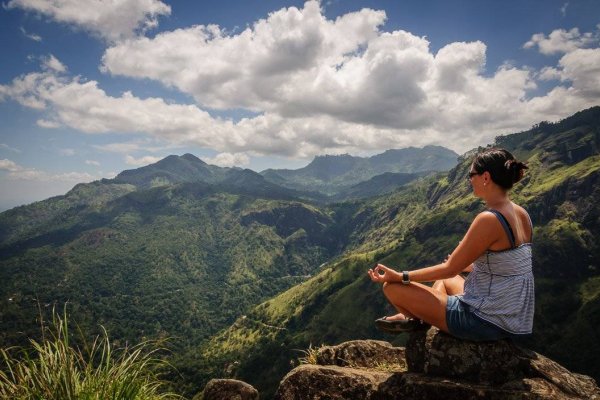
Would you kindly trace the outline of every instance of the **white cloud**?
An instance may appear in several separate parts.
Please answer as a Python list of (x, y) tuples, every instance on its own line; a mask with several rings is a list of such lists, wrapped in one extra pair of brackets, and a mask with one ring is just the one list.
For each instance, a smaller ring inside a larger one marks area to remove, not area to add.
[(158, 0), (131, 0), (109, 1), (87, 0), (12, 0), (8, 2), (7, 8), (19, 8), (41, 14), (61, 23), (71, 24), (100, 36), (111, 41), (132, 37), (138, 31), (143, 31), (158, 26), (158, 16), (170, 15), (171, 10), (170, 6)]
[(112, 143), (104, 145), (94, 145), (93, 147), (99, 150), (107, 152), (116, 153), (120, 153), (124, 154), (139, 150), (141, 148), (140, 143), (130, 142), (128, 143)]
[(32, 40), (37, 42), (41, 42), (42, 41), (42, 37), (36, 34), (27, 32), (23, 27), (20, 27), (20, 29), (24, 36)]
[(560, 11), (563, 17), (565, 17), (567, 13), (567, 9), (569, 5), (569, 2), (566, 2), (560, 9)]
[(234, 153), (236, 154), (228, 153), (221, 153), (212, 158), (205, 158), (204, 161), (209, 164), (216, 165), (222, 167), (245, 166), (249, 164), (250, 160), (249, 156), (243, 153)]
[(66, 72), (67, 69), (65, 65), (58, 60), (54, 55), (51, 54), (47, 57), (43, 57), (42, 60), (42, 68), (46, 70), (51, 70), (60, 73)]
[(8, 172), (7, 178), (10, 180), (36, 180), (45, 181), (68, 182), (76, 183), (83, 182), (88, 182), (98, 178), (86, 173), (74, 172), (56, 173), (52, 173), (32, 168), (28, 168), (21, 166), (10, 160), (6, 159), (2, 159), (0, 162), (0, 169)]
[(73, 156), (77, 153), (76, 152), (74, 149), (70, 148), (65, 148), (59, 150), (60, 155), (65, 156)]
[(146, 156), (138, 158), (134, 158), (134, 157), (130, 155), (126, 155), (125, 160), (126, 164), (136, 166), (143, 166), (155, 163), (161, 160), (162, 158), (163, 157), (147, 156)]
[(124, 154), (131, 153), (139, 151), (152, 152), (152, 153), (161, 152), (167, 149), (177, 147), (166, 143), (157, 144), (156, 141), (144, 140), (140, 140), (136, 141), (122, 142), (111, 143), (103, 145), (93, 145), (93, 147), (104, 152), (117, 153)]
[(554, 30), (547, 37), (545, 34), (541, 33), (534, 34), (530, 40), (522, 46), (527, 49), (537, 47), (542, 54), (549, 55), (560, 53), (567, 53), (580, 48), (584, 48), (598, 43), (599, 38), (597, 33), (588, 32), (581, 34), (578, 28), (574, 28), (568, 31), (561, 29)]
[(96, 166), (100, 166), (100, 163), (98, 161), (92, 160), (85, 160), (85, 164), (90, 165)]
[(40, 119), (36, 121), (36, 123), (37, 125), (43, 128), (51, 129), (60, 127), (62, 125), (61, 124), (55, 121), (43, 119)]
[(3, 170), (11, 172), (16, 172), (22, 169), (22, 168), (12, 161), (7, 159), (0, 159), (0, 170)]
[(559, 73), (562, 81), (571, 81), (571, 88), (577, 91), (587, 98), (598, 100), (600, 93), (600, 48), (594, 49), (578, 49), (569, 53), (564, 55), (559, 61)]
[[(267, 19), (257, 21), (254, 25), (235, 35), (229, 35), (215, 25), (193, 27), (159, 34), (154, 39), (139, 38), (108, 48), (103, 57), (103, 70), (112, 74), (155, 79), (193, 95), (201, 106), (224, 109), (235, 107), (259, 111), (278, 111), (284, 107), (293, 114), (299, 106), (317, 110), (324, 103), (330, 108), (341, 109), (336, 104), (336, 91), (348, 92), (352, 98), (361, 84), (353, 79), (368, 75), (356, 76), (352, 65), (346, 67), (343, 73), (335, 74), (336, 65), (344, 65), (344, 60), (352, 60), (351, 53), (357, 51), (370, 40), (378, 38), (378, 27), (385, 22), (385, 13), (366, 9), (339, 17), (336, 21), (328, 21), (322, 14), (317, 2), (309, 1), (302, 10), (292, 7), (271, 13)], [(399, 41), (417, 41), (425, 42), (413, 36), (398, 33)], [(282, 99), (297, 105), (288, 107), (283, 106)], [(329, 89), (330, 97), (324, 96), (322, 89)], [(320, 104), (313, 104), (316, 97)], [(331, 81), (332, 74), (338, 78)], [(384, 37), (379, 42), (387, 42)]]
[[(367, 9), (344, 15), (333, 21), (324, 18), (317, 2), (308, 2), (303, 9), (290, 8), (277, 11), (241, 32), (228, 34), (215, 26), (200, 26), (163, 33), (153, 38), (132, 39), (109, 48), (103, 57), (104, 69), (110, 73), (157, 80), (193, 96), (198, 105), (177, 104), (158, 98), (140, 98), (129, 92), (110, 97), (95, 81), (89, 81), (50, 69), (17, 77), (10, 84), (0, 85), (0, 98), (11, 99), (44, 114), (44, 120), (91, 134), (118, 133), (139, 134), (139, 141), (95, 146), (101, 150), (130, 155), (149, 147), (192, 145), (232, 156), (221, 156), (224, 163), (237, 155), (274, 155), (309, 158), (317, 154), (352, 153), (439, 143), (460, 152), (491, 141), (495, 136), (525, 129), (542, 120), (557, 120), (600, 102), (596, 53), (599, 49), (575, 49), (564, 55), (558, 64), (538, 72), (506, 64), (494, 71), (486, 71), (486, 44), (480, 41), (449, 43), (434, 54), (427, 40), (404, 31), (384, 32), (379, 30), (385, 20), (385, 13)], [(236, 121), (214, 117), (207, 111), (210, 107), (229, 109), (238, 108), (255, 111), (257, 115)], [(538, 79), (558, 79), (560, 86), (541, 96), (530, 97)]]
[(561, 76), (560, 72), (557, 68), (551, 67), (545, 67), (539, 72), (538, 77), (541, 80), (560, 80)]

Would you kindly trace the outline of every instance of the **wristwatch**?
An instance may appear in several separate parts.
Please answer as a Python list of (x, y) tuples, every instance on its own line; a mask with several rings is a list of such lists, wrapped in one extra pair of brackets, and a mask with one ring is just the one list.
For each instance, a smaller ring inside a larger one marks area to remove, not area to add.
[(407, 271), (403, 271), (402, 274), (402, 283), (406, 285), (408, 285), (410, 282), (409, 276), (409, 272)]

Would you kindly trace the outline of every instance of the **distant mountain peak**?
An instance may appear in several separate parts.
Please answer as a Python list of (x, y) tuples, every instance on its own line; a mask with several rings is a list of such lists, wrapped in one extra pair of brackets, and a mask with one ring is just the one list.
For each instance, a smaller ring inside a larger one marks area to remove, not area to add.
[(358, 183), (367, 181), (375, 176), (386, 173), (402, 173), (413, 174), (431, 171), (440, 171), (449, 170), (457, 164), (459, 155), (451, 150), (440, 146), (430, 145), (422, 148), (412, 147), (400, 149), (391, 149), (379, 154), (369, 157), (353, 156), (349, 154), (316, 156), (307, 166), (296, 170), (266, 170), (261, 173), (269, 181), (291, 188), (299, 188), (303, 190), (318, 191), (331, 195), (342, 192)]
[(205, 165), (209, 165), (208, 164), (196, 156), (190, 153), (186, 153), (179, 158), (181, 158), (188, 161), (195, 162)]
[(127, 170), (123, 171), (114, 178), (115, 182), (133, 184), (138, 187), (146, 188), (160, 185), (186, 182), (203, 181), (209, 183), (215, 182), (215, 175), (219, 175), (221, 168), (209, 165), (190, 153), (187, 153), (182, 156), (174, 155), (170, 155), (154, 163), (135, 169)]

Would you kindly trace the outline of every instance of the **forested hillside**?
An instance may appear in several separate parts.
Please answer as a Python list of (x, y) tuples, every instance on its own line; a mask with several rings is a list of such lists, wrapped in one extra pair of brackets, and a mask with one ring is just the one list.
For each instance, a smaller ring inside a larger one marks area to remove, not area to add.
[[(373, 319), (392, 311), (385, 303), (379, 287), (368, 280), (366, 270), (378, 262), (404, 269), (413, 269), (440, 262), (457, 244), (474, 216), (483, 209), (483, 204), (473, 196), (466, 180), (471, 154), (466, 154), (458, 165), (447, 174), (431, 177), (389, 195), (363, 203), (350, 218), (356, 227), (369, 220), (370, 228), (360, 236), (360, 245), (324, 266), (315, 277), (258, 306), (204, 346), (199, 358), (209, 367), (209, 375), (236, 376), (261, 388), (261, 393), (271, 393), (281, 378), (302, 354), (298, 349), (362, 338), (384, 338), (402, 344), (406, 337), (384, 336), (374, 329)], [(600, 371), (597, 361), (600, 356), (599, 334), (600, 318), (600, 245), (596, 239), (600, 232), (600, 111), (597, 107), (577, 114), (557, 124), (542, 123), (528, 131), (497, 138), (495, 145), (505, 147), (529, 164), (528, 176), (514, 188), (513, 198), (528, 209), (534, 222), (534, 273), (536, 281), (536, 315), (533, 335), (523, 340), (522, 344), (558, 360), (572, 370), (600, 379)], [(201, 381), (204, 377), (196, 371), (195, 379)]]
[[(39, 333), (38, 314), (47, 315), (54, 305), (68, 304), (71, 318), (91, 335), (103, 324), (117, 344), (138, 342), (144, 338), (171, 337), (174, 389), (191, 396), (211, 377), (235, 376), (250, 382), (267, 395), (307, 347), (359, 338), (390, 338), (374, 330), (373, 319), (390, 312), (377, 285), (370, 283), (365, 272), (378, 261), (407, 270), (441, 261), (458, 243), (475, 214), (484, 208), (465, 180), (474, 150), (462, 156), (452, 170), (421, 176), (416, 167), (403, 171), (385, 171), (343, 188), (337, 186), (316, 194), (284, 186), (253, 171), (212, 167), (191, 155), (169, 157), (153, 165), (121, 173), (114, 179), (79, 185), (65, 195), (0, 213), (0, 346), (22, 344)], [(497, 138), (495, 145), (505, 147), (530, 164), (526, 178), (514, 188), (514, 199), (528, 209), (534, 221), (534, 269), (537, 293), (534, 335), (524, 343), (575, 371), (598, 377), (600, 309), (599, 243), (600, 219), (600, 106), (555, 123), (541, 123), (528, 131)], [(384, 153), (382, 165), (395, 153)], [(325, 197), (322, 193), (338, 193), (339, 197)]]
[[(249, 170), (211, 166), (189, 153), (182, 156), (170, 156), (154, 164), (120, 173), (116, 178), (78, 185), (65, 195), (13, 209), (0, 214), (0, 346), (26, 344), (29, 338), (39, 336), (39, 315), (48, 317), (54, 307), (67, 303), (71, 318), (90, 335), (100, 331), (100, 325), (105, 327), (116, 344), (135, 343), (144, 338), (171, 337), (173, 355), (186, 354), (259, 303), (311, 277), (320, 265), (362, 241), (362, 232), (370, 229), (369, 220), (361, 228), (351, 225), (348, 216), (354, 214), (359, 203), (342, 203), (323, 206), (326, 196), (282, 187)], [(411, 173), (402, 181), (392, 181), (391, 185), (401, 185), (419, 177)], [(358, 197), (380, 189), (366, 187)]]

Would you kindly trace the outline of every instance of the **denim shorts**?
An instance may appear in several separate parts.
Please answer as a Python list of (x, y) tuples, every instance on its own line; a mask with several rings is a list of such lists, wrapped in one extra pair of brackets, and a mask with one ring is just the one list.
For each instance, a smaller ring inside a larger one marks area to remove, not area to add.
[(500, 328), (495, 325), (476, 316), (469, 305), (459, 300), (459, 296), (448, 296), (446, 311), (446, 320), (449, 332), (454, 336), (462, 339), (474, 341), (490, 341), (511, 338), (515, 335)]

